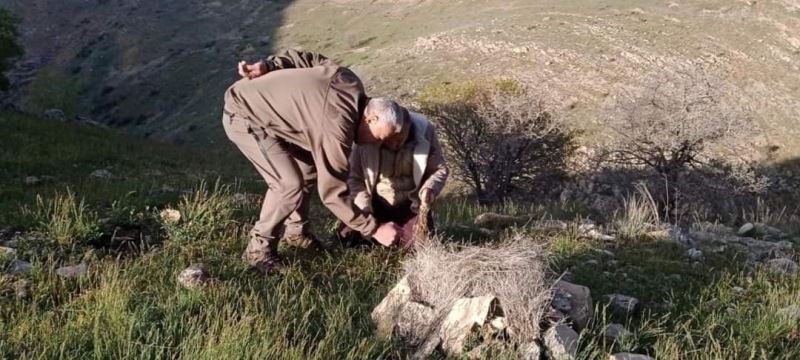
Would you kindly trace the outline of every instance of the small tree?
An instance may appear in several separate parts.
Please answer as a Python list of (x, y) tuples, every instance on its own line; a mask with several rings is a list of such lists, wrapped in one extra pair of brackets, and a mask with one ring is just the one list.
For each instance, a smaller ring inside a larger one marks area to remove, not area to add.
[(551, 180), (563, 177), (566, 160), (574, 149), (573, 132), (561, 130), (551, 113), (545, 111), (541, 100), (532, 95), (530, 91), (513, 81), (492, 82), (490, 86), (475, 84), (451, 84), (437, 85), (427, 88), (420, 97), (423, 112), (431, 116), (436, 123), (440, 138), (451, 161), (454, 177), (470, 186), (481, 202), (486, 203), (513, 197), (519, 198), (533, 195), (546, 188), (542, 186)]
[(9, 64), (10, 60), (18, 57), (23, 54), (23, 50), (18, 41), (18, 32), (17, 28), (18, 20), (11, 12), (4, 8), (0, 8), (0, 91), (8, 90), (9, 82), (4, 73), (9, 70)]

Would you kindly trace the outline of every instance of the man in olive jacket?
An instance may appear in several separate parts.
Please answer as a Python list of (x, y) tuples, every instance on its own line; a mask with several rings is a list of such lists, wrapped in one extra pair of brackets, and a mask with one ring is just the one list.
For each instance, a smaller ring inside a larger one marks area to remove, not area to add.
[(395, 242), (401, 234), (401, 229), (393, 222), (378, 224), (373, 216), (359, 210), (349, 197), (347, 188), (348, 160), (354, 141), (360, 144), (378, 144), (400, 132), (406, 119), (402, 112), (386, 111), (366, 116), (364, 111), (370, 101), (359, 78), (351, 71), (318, 54), (295, 51), (288, 51), (253, 64), (239, 63), (239, 73), (244, 77), (228, 88), (225, 94), (223, 125), (229, 138), (253, 164), (268, 184), (269, 190), (266, 194), (259, 219), (253, 227), (244, 257), (251, 265), (268, 274), (283, 271), (277, 252), (279, 229), (284, 224), (284, 239), (292, 245), (308, 246), (316, 241), (307, 230), (310, 191), (316, 183), (322, 203), (338, 218), (354, 230), (387, 246)]

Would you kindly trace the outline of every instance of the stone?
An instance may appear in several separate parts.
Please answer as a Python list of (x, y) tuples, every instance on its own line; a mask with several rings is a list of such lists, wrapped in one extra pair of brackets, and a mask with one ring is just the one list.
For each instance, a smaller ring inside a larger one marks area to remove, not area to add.
[(555, 360), (571, 360), (576, 358), (578, 350), (579, 338), (577, 333), (571, 328), (565, 324), (557, 324), (546, 331), (544, 335), (544, 343), (549, 352), (551, 358)]
[(516, 225), (518, 223), (523, 221), (525, 219), (518, 218), (514, 216), (508, 215), (504, 215), (495, 213), (487, 212), (488, 213), (483, 213), (477, 216), (474, 221), (474, 225), (484, 228), (493, 229), (499, 229)]
[(164, 222), (168, 222), (176, 224), (180, 222), (182, 216), (180, 211), (175, 209), (171, 209), (167, 208), (169, 209), (165, 209), (160, 212), (160, 217)]
[(508, 326), (506, 318), (501, 316), (502, 317), (497, 317), (493, 319), (489, 322), (490, 325), (494, 330), (501, 331), (505, 330)]
[(432, 307), (413, 301), (408, 301), (402, 305), (395, 321), (394, 332), (408, 345), (415, 347), (425, 342), (426, 338), (422, 337), (428, 334), (426, 330), (430, 324), (434, 322), (435, 313)]
[(441, 346), (444, 351), (450, 355), (457, 355), (462, 353), (465, 341), (472, 332), (481, 327), (490, 319), (497, 315), (503, 315), (499, 302), (495, 296), (482, 296), (481, 297), (465, 298), (456, 300), (443, 322), (439, 331), (439, 335), (442, 341)]
[(32, 264), (23, 260), (15, 259), (9, 265), (8, 269), (8, 273), (13, 274), (26, 274), (31, 272), (32, 268)]
[(768, 240), (779, 240), (783, 239), (788, 238), (788, 235), (781, 230), (772, 226), (762, 223), (755, 223), (754, 226), (756, 235)]
[(113, 175), (109, 170), (105, 169), (99, 169), (94, 171), (89, 175), (92, 177), (100, 179), (109, 179), (113, 177)]
[(640, 303), (638, 299), (627, 295), (617, 294), (610, 294), (604, 296), (610, 307), (613, 312), (623, 316), (627, 316), (631, 315), (636, 312), (639, 308)]
[(540, 231), (552, 232), (553, 231), (562, 231), (567, 229), (569, 225), (565, 222), (560, 220), (541, 220), (537, 221), (533, 224), (533, 228)]
[(745, 237), (749, 237), (755, 234), (755, 229), (756, 231), (754, 224), (750, 223), (747, 223), (743, 225), (738, 229), (737, 234), (739, 236)]
[(616, 353), (611, 355), (610, 355), (609, 359), (612, 360), (655, 360), (655, 359), (649, 356), (641, 354), (627, 353)]
[(177, 278), (179, 284), (187, 289), (197, 289), (207, 284), (211, 277), (205, 266), (203, 264), (197, 263), (198, 264), (193, 264), (180, 272)]
[(612, 323), (607, 326), (604, 330), (604, 337), (610, 342), (614, 342), (619, 341), (623, 339), (632, 335), (632, 333), (626, 329), (622, 324)]
[(530, 342), (519, 345), (520, 360), (540, 360), (542, 353), (542, 349), (540, 345), (535, 342)]
[(51, 108), (53, 109), (48, 109), (44, 111), (45, 118), (52, 121), (65, 122), (66, 120), (66, 116), (63, 110), (59, 109)]
[(690, 248), (687, 252), (687, 255), (691, 260), (698, 261), (703, 259), (703, 255), (702, 251), (699, 250), (694, 248)]
[(800, 323), (800, 305), (791, 305), (780, 309), (777, 313), (778, 317), (786, 321), (796, 323)]
[(34, 176), (28, 176), (23, 179), (23, 182), (25, 185), (32, 186), (40, 184), (42, 181), (43, 180), (38, 177)]
[(12, 256), (16, 255), (16, 250), (13, 248), (2, 246), (0, 246), (0, 256)]
[(770, 260), (766, 263), (768, 271), (774, 274), (783, 275), (794, 275), (797, 273), (798, 267), (797, 263), (790, 259), (786, 258), (778, 258)]
[(579, 330), (584, 329), (589, 323), (593, 317), (593, 308), (590, 289), (585, 286), (574, 284), (560, 280), (554, 284), (552, 305), (555, 309), (565, 314)]
[(391, 338), (394, 332), (396, 324), (405, 303), (409, 302), (411, 297), (411, 290), (407, 278), (403, 277), (389, 292), (385, 297), (374, 309), (371, 314), (371, 318), (376, 329), (376, 334), (379, 338), (386, 339)]
[(66, 266), (56, 269), (56, 273), (59, 277), (66, 278), (76, 278), (86, 274), (88, 271), (88, 267), (86, 263), (82, 263), (77, 265), (71, 266)]

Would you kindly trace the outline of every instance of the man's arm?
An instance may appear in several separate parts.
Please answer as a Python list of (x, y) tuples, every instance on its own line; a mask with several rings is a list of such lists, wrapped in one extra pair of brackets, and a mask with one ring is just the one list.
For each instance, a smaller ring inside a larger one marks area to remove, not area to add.
[(251, 64), (241, 60), (238, 65), (238, 69), (240, 76), (252, 79), (276, 70), (294, 68), (309, 68), (317, 66), (338, 66), (335, 62), (320, 54), (316, 53), (295, 50), (291, 49), (268, 57), (264, 60)]
[(356, 206), (366, 213), (372, 213), (370, 196), (367, 190), (365, 182), (361, 159), (361, 153), (366, 150), (361, 146), (357, 145), (353, 145), (349, 160), (349, 176), (347, 182), (351, 198)]
[(431, 146), (426, 167), (426, 174), (429, 174), (420, 188), (420, 200), (425, 202), (433, 199), (425, 199), (424, 193), (427, 193), (434, 198), (438, 197), (444, 187), (449, 174), (449, 170), (446, 163), (442, 149), (438, 141), (433, 124), (428, 127), (428, 138), (431, 139)]

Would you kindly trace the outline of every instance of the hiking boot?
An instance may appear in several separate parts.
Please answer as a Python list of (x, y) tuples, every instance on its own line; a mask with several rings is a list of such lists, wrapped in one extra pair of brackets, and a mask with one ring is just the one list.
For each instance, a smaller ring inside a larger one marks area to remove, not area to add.
[(315, 236), (311, 234), (301, 234), (299, 235), (284, 235), (283, 240), (288, 245), (302, 248), (307, 249), (317, 249), (325, 251), (330, 251), (335, 247), (335, 243), (329, 240), (321, 240)]
[(276, 254), (269, 254), (257, 263), (253, 264), (253, 268), (265, 275), (276, 275), (285, 273), (289, 269), (282, 264), (283, 259)]

